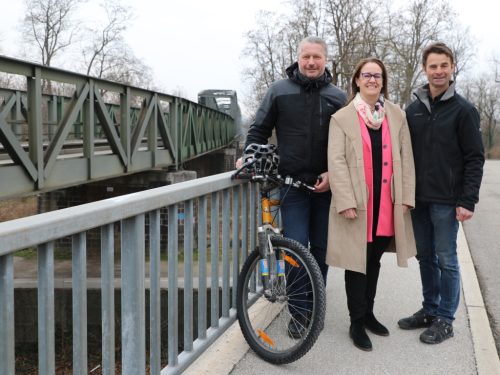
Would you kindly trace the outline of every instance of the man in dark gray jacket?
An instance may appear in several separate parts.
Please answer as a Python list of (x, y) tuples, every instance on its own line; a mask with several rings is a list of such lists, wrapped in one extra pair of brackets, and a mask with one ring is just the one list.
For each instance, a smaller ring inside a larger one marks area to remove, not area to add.
[(474, 208), (479, 198), (479, 191), (483, 173), (484, 153), (480, 129), (480, 119), (476, 108), (464, 98), (455, 92), (455, 84), (450, 80), (455, 67), (452, 50), (442, 43), (434, 43), (426, 48), (423, 53), (423, 68), (429, 82), (415, 93), (416, 99), (406, 110), (412, 141), (416, 175), (416, 206), (412, 213), (412, 219), (417, 248), (417, 258), (419, 262), (423, 293), (423, 308), (411, 316), (400, 320), (397, 324), (403, 329), (428, 328), (419, 336), (422, 343), (437, 344), (454, 335), (452, 325), (459, 301), (460, 291), (460, 275), (457, 254), (457, 237), (459, 222), (467, 220), (473, 216)]
[[(284, 235), (298, 241), (311, 251), (318, 263), (326, 283), (328, 267), (325, 262), (326, 253), (328, 220), (331, 195), (327, 174), (327, 154), (328, 132), (330, 117), (346, 103), (346, 94), (332, 84), (332, 76), (326, 67), (327, 55), (327, 44), (319, 37), (309, 37), (302, 40), (298, 47), (298, 61), (286, 69), (288, 78), (274, 82), (269, 88), (248, 131), (245, 146), (253, 143), (265, 144), (275, 128), (279, 149), (279, 173), (283, 176), (290, 176), (315, 186), (315, 192), (305, 192), (288, 186), (281, 189), (281, 213)], [(300, 337), (302, 324), (289, 324), (291, 337)], [(303, 314), (297, 313), (297, 320), (304, 319)], [(237, 167), (241, 166), (242, 160), (238, 159)]]

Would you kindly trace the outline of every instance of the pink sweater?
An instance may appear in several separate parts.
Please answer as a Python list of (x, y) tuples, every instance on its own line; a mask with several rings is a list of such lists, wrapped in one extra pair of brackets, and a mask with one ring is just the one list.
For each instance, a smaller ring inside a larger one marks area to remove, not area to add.
[[(385, 118), (382, 124), (382, 180), (380, 205), (377, 232), (376, 236), (393, 236), (395, 232), (394, 229), (394, 216), (391, 189), (393, 171), (392, 156), (392, 147), (390, 133), (387, 118)], [(373, 212), (373, 168), (370, 136), (366, 126), (362, 118), (358, 115), (360, 122), (361, 133), (363, 142), (363, 149), (364, 169), (366, 182), (369, 194), (368, 198), (367, 217), (367, 242), (372, 242)]]

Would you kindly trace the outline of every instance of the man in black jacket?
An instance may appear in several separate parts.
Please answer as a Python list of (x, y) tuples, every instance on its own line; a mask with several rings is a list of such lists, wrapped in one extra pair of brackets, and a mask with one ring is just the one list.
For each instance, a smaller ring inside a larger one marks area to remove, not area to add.
[[(328, 267), (325, 262), (327, 242), (328, 219), (331, 194), (327, 174), (327, 154), (328, 132), (330, 117), (346, 103), (346, 94), (332, 84), (332, 76), (326, 67), (327, 51), (326, 43), (319, 37), (307, 37), (300, 42), (298, 48), (298, 61), (286, 69), (288, 78), (274, 82), (269, 88), (248, 131), (245, 147), (252, 143), (265, 144), (275, 128), (279, 149), (279, 173), (283, 176), (291, 176), (316, 187), (314, 192), (305, 192), (288, 186), (281, 189), (281, 213), (284, 235), (298, 241), (311, 251), (317, 261), (326, 283)], [(289, 325), (291, 337), (300, 337), (303, 325), (291, 323), (306, 318), (298, 307), (291, 315), (296, 315)], [(236, 166), (241, 166), (243, 160), (239, 159)]]
[(452, 50), (443, 43), (434, 43), (426, 48), (423, 53), (423, 68), (429, 82), (415, 92), (416, 99), (406, 110), (412, 141), (416, 175), (416, 208), (411, 212), (417, 247), (417, 258), (419, 262), (423, 293), (423, 307), (413, 315), (397, 322), (401, 329), (428, 328), (419, 336), (422, 343), (435, 344), (453, 336), (452, 322), (459, 302), (460, 290), (460, 275), (457, 254), (457, 234), (460, 221), (468, 220), (473, 216), (474, 208), (479, 198), (479, 191), (483, 173), (484, 153), (481, 135), (479, 114), (474, 106), (461, 96), (455, 92), (455, 84), (450, 80), (455, 67)]

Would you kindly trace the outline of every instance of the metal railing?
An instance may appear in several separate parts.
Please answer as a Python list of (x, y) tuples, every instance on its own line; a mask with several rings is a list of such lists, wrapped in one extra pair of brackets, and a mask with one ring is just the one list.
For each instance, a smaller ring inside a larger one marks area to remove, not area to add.
[[(16, 372), (15, 325), (14, 293), (15, 287), (14, 255), (18, 249), (33, 248), (38, 258), (37, 300), (38, 322), (38, 374), (55, 374), (56, 357), (54, 307), (54, 251), (60, 239), (72, 237), (72, 373), (77, 374), (89, 374), (87, 320), (87, 251), (86, 232), (100, 228), (101, 297), (102, 353), (102, 374), (114, 374), (119, 364), (123, 374), (145, 374), (147, 367), (150, 374), (178, 374), (188, 367), (235, 319), (236, 281), (243, 259), (255, 245), (257, 213), (256, 189), (254, 185), (231, 180), (230, 172), (6, 222), (0, 224), (0, 374), (11, 375)], [(168, 289), (168, 316), (161, 313), (162, 292)], [(115, 340), (115, 312), (120, 310), (120, 333)], [(168, 335), (167, 363), (162, 363), (165, 352), (160, 343)], [(120, 278), (115, 275), (115, 256), (121, 257)], [(121, 304), (114, 301), (115, 284), (120, 286)], [(178, 316), (180, 293), (183, 300), (183, 316)], [(115, 360), (115, 350), (121, 347), (121, 364)], [(166, 276), (161, 270), (162, 261), (169, 263)], [(198, 299), (194, 302), (193, 291), (197, 291)], [(183, 326), (182, 336), (178, 329), (181, 322)], [(179, 245), (179, 234), (183, 234), (183, 241)], [(145, 267), (149, 256), (149, 269)], [(146, 292), (149, 287), (149, 300)]]
[[(0, 94), (0, 198), (51, 190), (120, 176), (161, 167), (171, 167), (175, 169), (184, 162), (230, 145), (235, 137), (235, 120), (229, 115), (179, 97), (15, 59), (0, 56)], [(66, 153), (65, 148), (69, 142), (79, 142), (78, 152)], [(22, 86), (22, 90), (18, 88), (9, 86)], [(106, 140), (106, 147), (101, 143)]]

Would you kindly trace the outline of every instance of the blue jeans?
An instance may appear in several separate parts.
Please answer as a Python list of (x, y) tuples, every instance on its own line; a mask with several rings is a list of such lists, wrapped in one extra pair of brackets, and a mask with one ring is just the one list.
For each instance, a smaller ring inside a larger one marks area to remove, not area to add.
[[(280, 197), (281, 201), (280, 206), (282, 223), (284, 236), (297, 241), (309, 249), (319, 266), (326, 286), (328, 266), (325, 262), (326, 256), (329, 211), (331, 199), (331, 192), (322, 193), (306, 192), (286, 186), (280, 189)], [(288, 290), (289, 294), (293, 293), (302, 295), (303, 293), (308, 294), (308, 290), (300, 291), (301, 287), (289, 279), (301, 280), (301, 275), (296, 275), (292, 273), (288, 277), (288, 283), (293, 290)], [(307, 303), (299, 303), (304, 309), (309, 307)], [(288, 303), (292, 306), (291, 310), (293, 310), (293, 302)], [(296, 311), (291, 311), (293, 315)]]
[(455, 313), (458, 307), (460, 295), (460, 273), (457, 254), (457, 242), (458, 222), (456, 218), (456, 206), (440, 204), (417, 202), (416, 207), (411, 213), (417, 249), (417, 258), (419, 262), (423, 294), (423, 309), (426, 314), (440, 317), (450, 324), (453, 322)]

